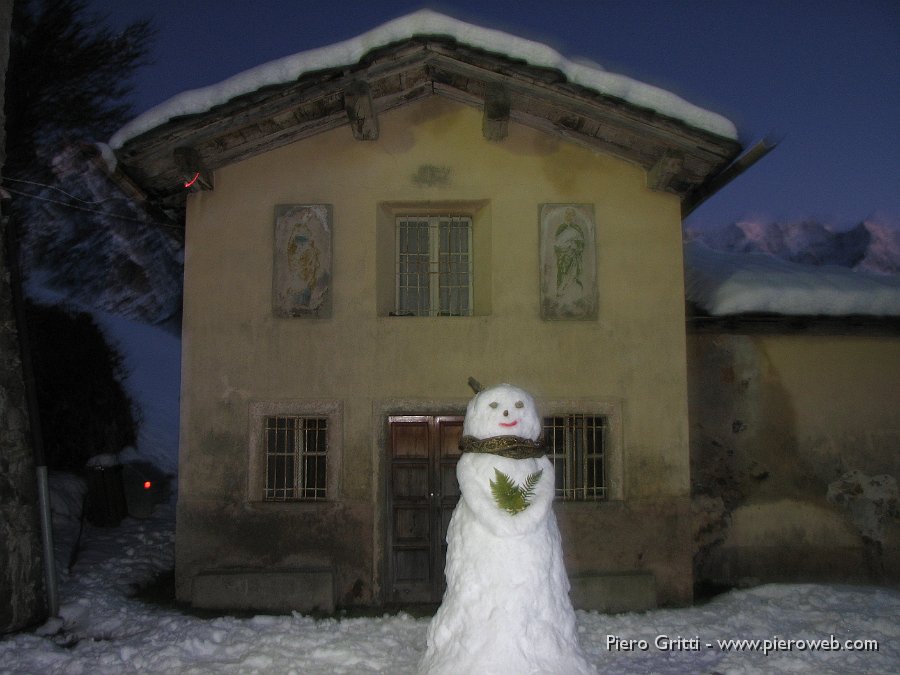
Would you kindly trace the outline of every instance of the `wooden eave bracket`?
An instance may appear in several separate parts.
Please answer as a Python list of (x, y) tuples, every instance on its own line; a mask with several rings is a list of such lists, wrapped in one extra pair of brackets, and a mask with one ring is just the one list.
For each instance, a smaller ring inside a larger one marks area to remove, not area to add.
[(668, 151), (661, 156), (647, 174), (647, 183), (649, 188), (655, 191), (665, 191), (669, 189), (673, 181), (681, 171), (684, 165), (684, 157), (679, 153)]
[(485, 88), (482, 130), (484, 138), (491, 141), (500, 141), (507, 138), (511, 107), (510, 95), (506, 87), (499, 83), (488, 83)]
[(173, 156), (176, 167), (184, 188), (193, 191), (210, 191), (214, 189), (213, 174), (204, 164), (199, 154), (194, 148), (187, 146), (182, 146), (174, 149)]
[(356, 140), (377, 140), (379, 135), (377, 116), (371, 96), (369, 84), (364, 81), (354, 79), (343, 91), (344, 106), (353, 135)]

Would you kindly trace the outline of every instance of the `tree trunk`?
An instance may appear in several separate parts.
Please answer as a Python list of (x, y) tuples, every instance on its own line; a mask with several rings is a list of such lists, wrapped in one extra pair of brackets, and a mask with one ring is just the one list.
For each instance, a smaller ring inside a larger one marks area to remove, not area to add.
[[(6, 241), (6, 228), (10, 226), (5, 217), (0, 219), (0, 633), (17, 630), (46, 619), (35, 470), (30, 436), (19, 341), (12, 300)], [(12, 0), (0, 0), (0, 183), (5, 159), (5, 117), (4, 108), (6, 75), (9, 53)]]

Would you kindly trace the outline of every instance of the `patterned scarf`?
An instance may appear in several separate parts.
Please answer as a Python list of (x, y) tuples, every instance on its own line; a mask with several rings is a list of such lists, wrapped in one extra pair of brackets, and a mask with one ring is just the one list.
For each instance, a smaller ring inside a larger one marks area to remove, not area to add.
[(541, 436), (536, 441), (516, 436), (497, 436), (484, 439), (479, 439), (468, 435), (462, 437), (459, 443), (459, 449), (464, 453), (468, 452), (493, 454), (508, 458), (517, 459), (534, 458), (541, 457), (547, 453)]

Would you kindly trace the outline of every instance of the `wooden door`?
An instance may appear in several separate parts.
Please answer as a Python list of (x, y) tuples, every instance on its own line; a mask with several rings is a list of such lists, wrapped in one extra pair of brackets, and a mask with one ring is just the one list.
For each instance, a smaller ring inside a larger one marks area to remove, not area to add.
[(389, 417), (389, 427), (387, 505), (387, 530), (386, 601), (394, 603), (439, 603), (445, 587), (444, 571), (447, 527), (459, 495), (455, 468), (460, 455), (458, 445), (462, 430), (463, 416), (414, 415)]

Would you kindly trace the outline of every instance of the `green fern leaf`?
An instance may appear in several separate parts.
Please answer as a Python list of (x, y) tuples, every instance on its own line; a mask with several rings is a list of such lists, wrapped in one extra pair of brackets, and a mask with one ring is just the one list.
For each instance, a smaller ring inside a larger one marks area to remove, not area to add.
[(519, 493), (518, 488), (509, 476), (495, 468), (495, 472), (496, 482), (491, 480), (490, 485), (492, 496), (500, 508), (512, 514), (516, 513), (520, 510), (518, 500), (521, 496)]
[(533, 496), (534, 490), (542, 475), (542, 470), (534, 473), (526, 477), (524, 486), (519, 486), (506, 474), (495, 468), (496, 481), (491, 480), (490, 485), (492, 496), (499, 507), (513, 516), (526, 509), (530, 504), (530, 500)]
[(543, 470), (540, 470), (534, 473), (529, 474), (526, 478), (524, 486), (521, 489), (523, 496), (527, 503), (534, 495), (534, 490), (542, 476)]

